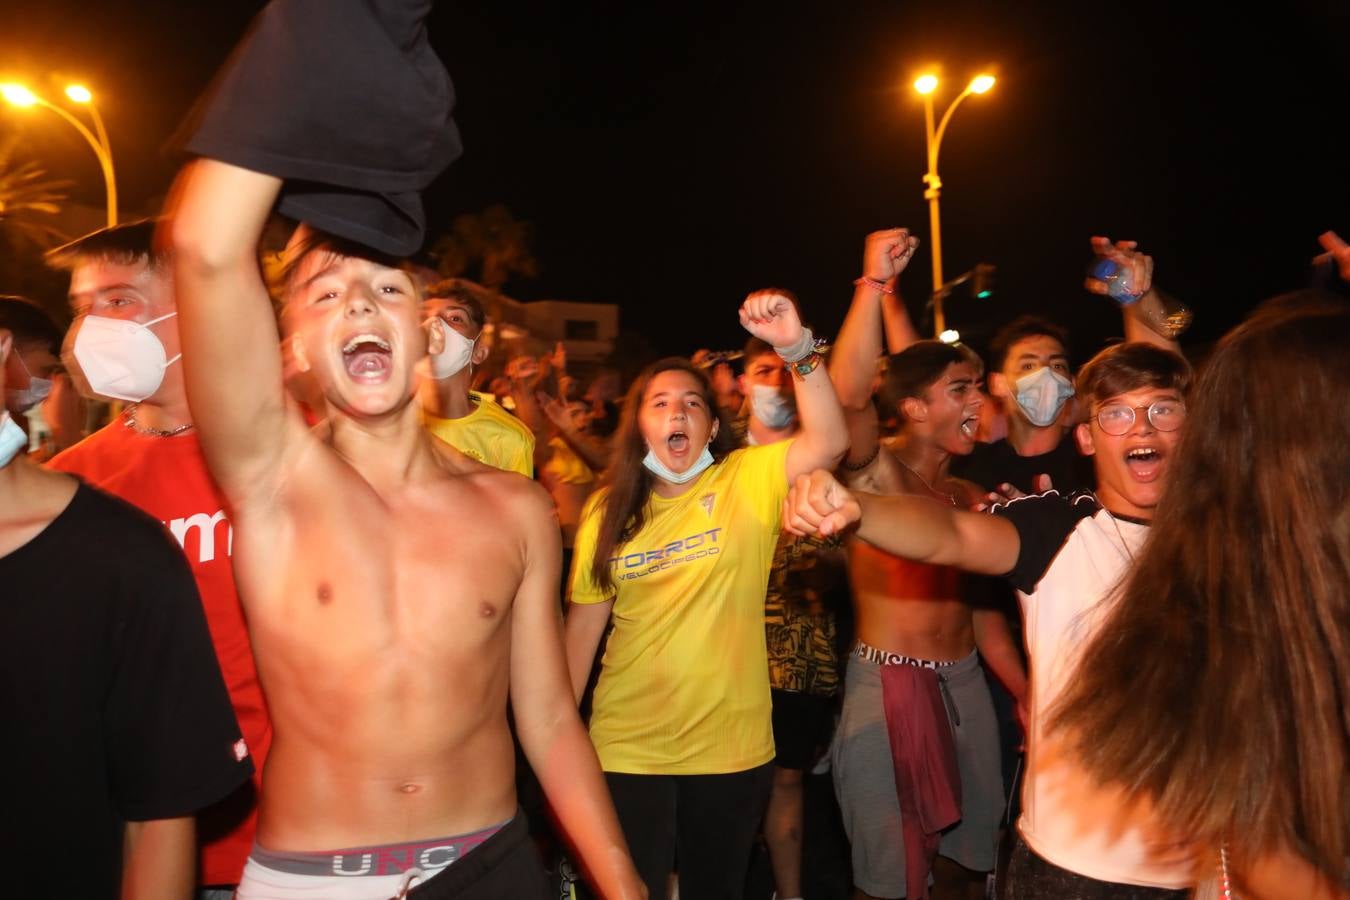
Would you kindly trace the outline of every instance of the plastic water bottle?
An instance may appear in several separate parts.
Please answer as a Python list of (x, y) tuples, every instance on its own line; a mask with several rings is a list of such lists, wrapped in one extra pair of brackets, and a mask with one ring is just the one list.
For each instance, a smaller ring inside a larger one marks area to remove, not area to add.
[(1130, 305), (1139, 300), (1143, 294), (1136, 287), (1128, 269), (1123, 269), (1111, 259), (1101, 258), (1090, 268), (1090, 276), (1107, 284), (1109, 296), (1123, 306)]

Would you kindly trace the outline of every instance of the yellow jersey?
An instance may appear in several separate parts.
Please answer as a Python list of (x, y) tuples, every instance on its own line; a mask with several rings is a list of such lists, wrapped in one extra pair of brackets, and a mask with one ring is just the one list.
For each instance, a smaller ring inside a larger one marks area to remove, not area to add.
[[(790, 440), (736, 451), (701, 474), (684, 494), (671, 500), (651, 495), (645, 525), (609, 560), (616, 588), (612, 627), (594, 697), (590, 733), (604, 771), (635, 774), (727, 774), (769, 763), (774, 755), (764, 618), (764, 596), (781, 525), (781, 508), (788, 489), (785, 462)], [(578, 530), (568, 599), (573, 603), (592, 604), (606, 600), (590, 571), (595, 549), (603, 490), (588, 503)]]
[(583, 485), (592, 483), (596, 480), (594, 472), (562, 437), (552, 437), (547, 444), (555, 451), (542, 468), (541, 473), (562, 483), (572, 485)]
[(443, 419), (424, 412), (423, 417), (426, 428), (437, 437), (474, 459), (500, 469), (517, 472), (529, 478), (533, 478), (534, 435), (527, 426), (495, 402), (491, 395), (470, 391), (469, 395), (473, 408), (468, 415), (455, 419)]

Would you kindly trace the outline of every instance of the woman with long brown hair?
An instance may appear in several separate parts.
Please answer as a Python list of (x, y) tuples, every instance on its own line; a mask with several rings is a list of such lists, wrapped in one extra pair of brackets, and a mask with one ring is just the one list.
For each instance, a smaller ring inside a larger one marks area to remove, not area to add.
[(1310, 290), (1274, 299), (1221, 341), (1192, 394), (1188, 420), (1151, 533), (1120, 600), (1086, 649), (1054, 719), (1093, 775), (1148, 796), (1161, 820), (1196, 842), (1221, 871), (1219, 882), (1247, 898), (1346, 897), (1350, 876), (1350, 483), (1350, 420), (1343, 395), (1350, 382), (1350, 305)]
[(719, 423), (712, 389), (704, 373), (685, 359), (664, 359), (641, 373), (628, 394), (606, 481), (587, 507), (577, 533), (566, 627), (568, 665), (579, 697), (602, 634), (612, 624), (594, 697), (590, 731), (631, 851), (651, 898), (665, 897), (667, 879), (678, 857), (681, 896), (708, 900), (740, 898), (758, 822), (768, 798), (774, 753), (763, 603), (788, 485), (798, 474), (837, 464), (847, 446), (843, 414), (809, 330), (802, 327), (793, 301), (780, 292), (764, 291), (749, 296), (741, 310), (741, 325), (776, 349), (794, 376), (801, 431), (794, 440), (732, 451), (730, 431)]

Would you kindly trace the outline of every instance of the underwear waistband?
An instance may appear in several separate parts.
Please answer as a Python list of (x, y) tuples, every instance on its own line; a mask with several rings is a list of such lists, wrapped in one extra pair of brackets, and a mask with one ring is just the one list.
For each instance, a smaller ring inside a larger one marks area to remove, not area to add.
[(866, 662), (878, 665), (906, 665), (937, 670), (952, 667), (964, 661), (963, 659), (943, 661), (924, 660), (886, 651), (867, 644), (858, 640), (849, 654)]
[(513, 820), (509, 820), (463, 835), (385, 845), (322, 851), (270, 851), (255, 843), (250, 854), (252, 859), (272, 870), (298, 875), (341, 876), (353, 877), (398, 875), (414, 868), (428, 873), (437, 871), (457, 861), (508, 825)]

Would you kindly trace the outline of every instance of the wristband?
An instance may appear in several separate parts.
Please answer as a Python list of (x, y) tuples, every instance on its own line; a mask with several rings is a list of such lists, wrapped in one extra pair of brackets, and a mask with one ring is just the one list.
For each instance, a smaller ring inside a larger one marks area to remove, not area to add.
[(1193, 314), (1190, 309), (1181, 304), (1174, 308), (1164, 310), (1161, 315), (1150, 314), (1146, 316), (1147, 323), (1152, 330), (1168, 340), (1175, 340), (1190, 327), (1193, 320)]
[(807, 357), (815, 351), (815, 342), (812, 330), (803, 326), (801, 335), (795, 343), (786, 347), (774, 347), (775, 351), (785, 363), (792, 364)]
[(822, 353), (812, 350), (807, 356), (797, 361), (786, 364), (788, 368), (796, 380), (803, 380), (815, 370), (823, 359)]
[(846, 471), (853, 472), (858, 472), (867, 469), (879, 456), (881, 449), (880, 441), (878, 441), (869, 455), (864, 459), (855, 463), (851, 463), (846, 460), (841, 464), (842, 468)]
[(893, 295), (896, 293), (895, 288), (887, 283), (864, 275), (853, 282), (855, 286), (865, 285), (874, 289), (884, 294)]

